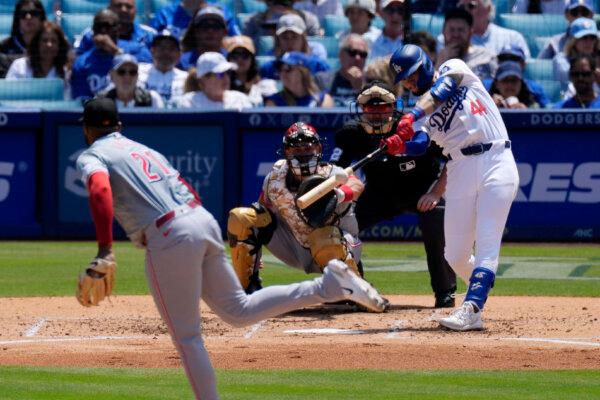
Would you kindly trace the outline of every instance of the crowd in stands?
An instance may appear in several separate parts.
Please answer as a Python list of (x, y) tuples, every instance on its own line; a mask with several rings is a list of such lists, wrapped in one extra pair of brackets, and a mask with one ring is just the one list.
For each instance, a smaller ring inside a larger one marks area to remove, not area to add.
[[(375, 0), (162, 0), (163, 7), (140, 13), (137, 6), (160, 3), (148, 0), (107, 0), (90, 18), (91, 24), (75, 34), (65, 34), (67, 16), (60, 7), (69, 0), (17, 0), (14, 5), (10, 32), (0, 38), (0, 78), (7, 80), (61, 80), (65, 99), (77, 104), (96, 96), (112, 97), (120, 107), (195, 108), (203, 110), (240, 109), (265, 106), (350, 107), (362, 86), (376, 79), (389, 83), (410, 105), (414, 98), (394, 83), (387, 63), (394, 50), (406, 42), (422, 46), (438, 67), (451, 58), (461, 58), (482, 81), (499, 107), (512, 109), (551, 108), (600, 108), (600, 46), (595, 3), (590, 0)], [(544, 27), (549, 34), (543, 37), (528, 34), (527, 23), (539, 20), (565, 25), (559, 30), (550, 24)], [(510, 23), (520, 16), (525, 20), (523, 29), (510, 29)], [(504, 8), (499, 15), (496, 7), (500, 2)]]

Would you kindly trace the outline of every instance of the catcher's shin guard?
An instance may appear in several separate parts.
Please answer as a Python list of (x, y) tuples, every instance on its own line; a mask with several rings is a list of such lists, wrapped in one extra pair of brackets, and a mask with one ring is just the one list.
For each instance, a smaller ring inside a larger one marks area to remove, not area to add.
[(347, 248), (347, 243), (342, 234), (341, 230), (335, 226), (327, 226), (321, 228), (315, 229), (308, 237), (311, 254), (316, 264), (323, 270), (331, 260), (335, 259), (343, 261), (360, 277), (359, 267)]
[(254, 280), (258, 279), (258, 272), (260, 261), (261, 249), (261, 245), (268, 242), (275, 228), (275, 223), (269, 211), (258, 203), (254, 203), (251, 207), (241, 207), (232, 209), (229, 213), (227, 228), (227, 234), (231, 252), (232, 263), (236, 274), (242, 286), (246, 291), (249, 287), (251, 282), (251, 277), (256, 276)]

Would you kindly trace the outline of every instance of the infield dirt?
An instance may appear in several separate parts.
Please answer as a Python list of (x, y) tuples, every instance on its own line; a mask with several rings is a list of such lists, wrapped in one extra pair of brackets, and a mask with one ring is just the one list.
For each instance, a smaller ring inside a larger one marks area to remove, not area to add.
[[(392, 310), (383, 314), (358, 313), (345, 306), (327, 306), (307, 308), (245, 328), (234, 328), (223, 322), (203, 304), (203, 335), (215, 367), (243, 369), (273, 368), (350, 369), (358, 368), (395, 369), (600, 369), (600, 298), (532, 297), (491, 297), (484, 312), (485, 330), (480, 332), (459, 333), (442, 330), (436, 321), (450, 311), (429, 308), (434, 298), (427, 296), (391, 296)], [(0, 365), (72, 366), (89, 367), (181, 367), (180, 360), (149, 296), (114, 296), (110, 302), (105, 302), (99, 307), (83, 308), (72, 298), (0, 298)]]

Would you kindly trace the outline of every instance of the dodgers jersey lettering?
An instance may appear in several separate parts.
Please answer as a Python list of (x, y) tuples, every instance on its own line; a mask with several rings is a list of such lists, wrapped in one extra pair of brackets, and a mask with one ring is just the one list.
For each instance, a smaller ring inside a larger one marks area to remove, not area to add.
[(456, 91), (447, 101), (442, 104), (430, 115), (414, 124), (415, 131), (422, 130), (428, 133), (431, 139), (441, 146), (445, 155), (451, 152), (476, 143), (484, 143), (501, 139), (508, 140), (508, 135), (500, 114), (491, 97), (479, 79), (461, 59), (451, 59), (441, 65), (438, 71), (438, 77), (454, 74), (462, 75), (462, 80)]
[(78, 157), (76, 164), (82, 175), (82, 181), (87, 186), (88, 179), (93, 173), (101, 171), (108, 174), (113, 194), (114, 208), (115, 217), (132, 241), (137, 243), (141, 231), (163, 214), (194, 199), (194, 195), (189, 190), (179, 179), (179, 172), (172, 167), (163, 155), (137, 142), (126, 138), (117, 131), (98, 139)]

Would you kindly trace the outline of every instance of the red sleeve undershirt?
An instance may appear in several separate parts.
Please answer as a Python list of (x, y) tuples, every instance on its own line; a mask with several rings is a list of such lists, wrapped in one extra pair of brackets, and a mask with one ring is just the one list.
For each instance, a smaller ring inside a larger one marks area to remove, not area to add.
[(113, 207), (112, 190), (110, 185), (109, 176), (105, 172), (99, 171), (94, 173), (89, 177), (88, 182), (89, 201), (92, 216), (96, 230), (96, 238), (99, 246), (111, 245), (113, 240), (112, 233), (113, 216), (114, 214)]
[(179, 181), (188, 188), (188, 189), (193, 195), (196, 201), (200, 204), (202, 204), (202, 201), (200, 196), (190, 184), (181, 176), (179, 176)]

